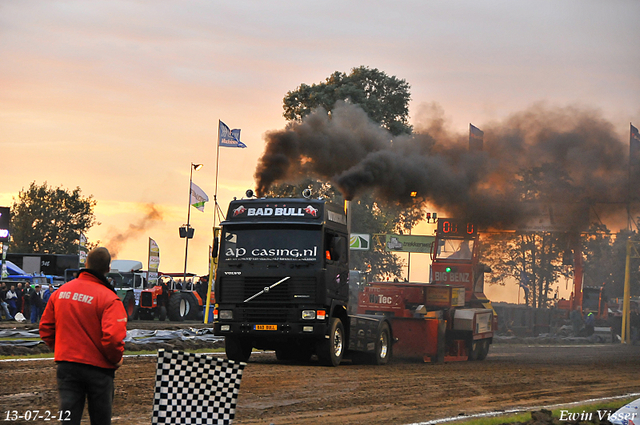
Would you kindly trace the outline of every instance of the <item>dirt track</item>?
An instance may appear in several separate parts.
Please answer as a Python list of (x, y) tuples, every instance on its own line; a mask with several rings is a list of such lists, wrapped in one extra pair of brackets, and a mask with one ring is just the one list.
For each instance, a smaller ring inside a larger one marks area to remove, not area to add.
[[(640, 392), (640, 346), (605, 345), (532, 347), (495, 344), (485, 361), (442, 364), (396, 363), (381, 367), (344, 364), (337, 368), (322, 367), (315, 364), (278, 364), (273, 353), (254, 354), (245, 369), (234, 424), (407, 424), (452, 416), (519, 407), (531, 407)], [(6, 417), (6, 410), (56, 409), (55, 367), (52, 360), (36, 361), (0, 362), (0, 421)], [(130, 357), (116, 375), (116, 396), (113, 424), (150, 424), (151, 418), (156, 357)]]

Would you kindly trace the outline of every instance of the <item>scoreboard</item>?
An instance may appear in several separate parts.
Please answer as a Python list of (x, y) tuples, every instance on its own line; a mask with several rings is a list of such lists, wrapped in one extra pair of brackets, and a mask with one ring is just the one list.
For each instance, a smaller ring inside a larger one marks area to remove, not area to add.
[(476, 227), (473, 223), (462, 220), (442, 218), (438, 218), (437, 227), (437, 234), (440, 236), (471, 237), (477, 236), (477, 231)]

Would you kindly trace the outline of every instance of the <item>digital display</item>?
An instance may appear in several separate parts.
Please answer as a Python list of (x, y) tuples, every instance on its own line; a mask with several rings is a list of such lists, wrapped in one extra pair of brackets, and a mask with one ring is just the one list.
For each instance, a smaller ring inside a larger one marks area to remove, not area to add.
[(439, 218), (437, 224), (437, 234), (442, 235), (467, 237), (470, 236), (475, 236), (477, 232), (476, 226), (472, 223), (466, 221), (453, 219)]
[(9, 236), (10, 214), (10, 208), (6, 207), (0, 207), (0, 242), (9, 242)]

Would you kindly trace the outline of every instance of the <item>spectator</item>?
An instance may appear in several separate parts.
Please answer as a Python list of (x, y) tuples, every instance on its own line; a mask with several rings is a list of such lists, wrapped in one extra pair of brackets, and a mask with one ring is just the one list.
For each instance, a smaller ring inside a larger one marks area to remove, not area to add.
[(570, 318), (572, 325), (573, 331), (575, 336), (579, 336), (579, 334), (582, 328), (583, 323), (581, 315), (579, 310), (577, 309), (573, 309), (570, 314)]
[(41, 315), (43, 311), (43, 302), (41, 294), (41, 288), (39, 284), (36, 284), (33, 291), (30, 294), (29, 298), (31, 323), (38, 323)]
[(31, 308), (31, 295), (32, 295), (34, 291), (34, 287), (27, 283), (25, 283), (25, 286), (23, 292), (23, 305), (22, 310), (24, 317), (28, 319), (32, 316), (30, 316)]
[(55, 290), (52, 284), (49, 284), (47, 289), (44, 292), (42, 296), (43, 302), (43, 309), (46, 308), (46, 304), (47, 304), (51, 295)]
[(70, 412), (69, 425), (80, 424), (87, 397), (89, 414), (92, 425), (110, 424), (113, 404), (115, 370), (122, 365), (126, 331), (127, 315), (121, 300), (106, 279), (111, 259), (109, 252), (105, 247), (98, 247), (89, 252), (87, 258), (87, 269), (81, 270), (79, 277), (65, 284), (52, 294), (40, 323), (40, 335), (47, 345), (54, 350), (54, 358), (57, 364), (57, 377), (59, 397), (59, 410)]
[(16, 289), (15, 285), (11, 285), (10, 289), (7, 292), (5, 297), (6, 301), (9, 306), (9, 311), (12, 317), (15, 317), (15, 315), (18, 311), (17, 304), (17, 296)]
[(23, 286), (22, 282), (19, 282), (16, 287), (16, 291), (17, 299), (16, 301), (17, 311), (22, 313), (23, 312), (24, 302), (23, 304), (24, 293)]
[(636, 304), (632, 304), (630, 314), (630, 325), (631, 341), (632, 345), (636, 345), (640, 339), (640, 314), (638, 308)]
[(13, 315), (10, 313), (7, 302), (5, 301), (6, 299), (7, 288), (5, 283), (4, 282), (0, 284), (0, 306), (1, 310), (0, 313), (4, 313), (5, 319), (8, 320), (13, 320)]
[(591, 312), (589, 308), (585, 308), (585, 326), (586, 336), (588, 337), (592, 335), (593, 335), (594, 331), (595, 323), (595, 317), (594, 313)]

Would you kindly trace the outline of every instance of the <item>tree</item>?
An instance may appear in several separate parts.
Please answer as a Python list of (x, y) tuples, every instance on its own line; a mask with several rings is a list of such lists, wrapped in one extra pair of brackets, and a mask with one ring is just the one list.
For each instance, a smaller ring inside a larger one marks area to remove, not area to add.
[(491, 235), (483, 242), (491, 248), (483, 251), (483, 261), (491, 266), (492, 272), (489, 276), (489, 283), (504, 285), (507, 279), (515, 279), (524, 290), (524, 298), (525, 304), (535, 307), (547, 307), (552, 298), (553, 290), (552, 286), (564, 271), (561, 260), (562, 246), (566, 245), (562, 241), (562, 236), (549, 232), (519, 232)]
[(94, 211), (96, 203), (92, 196), (86, 197), (81, 196), (81, 190), (78, 186), (72, 191), (59, 187), (55, 188), (48, 186), (46, 182), (40, 187), (33, 181), (27, 190), (23, 189), (19, 192), (18, 199), (12, 204), (11, 237), (10, 250), (14, 252), (31, 253), (72, 254), (77, 253), (77, 245), (80, 234), (90, 229), (96, 222)]
[[(492, 272), (489, 277), (489, 283), (504, 285), (506, 280), (510, 278), (515, 279), (524, 290), (526, 304), (535, 307), (547, 307), (552, 298), (553, 290), (552, 286), (560, 276), (567, 274), (562, 263), (562, 255), (569, 245), (570, 233), (554, 232), (524, 232), (520, 231), (512, 234), (493, 235), (487, 238), (489, 249), (483, 252), (483, 261), (491, 266)], [(514, 185), (520, 196), (521, 201), (538, 202), (544, 201), (542, 193), (554, 199), (567, 199), (568, 194), (576, 192), (568, 175), (559, 167), (548, 163), (521, 171)]]
[[(354, 69), (348, 74), (336, 71), (322, 83), (310, 85), (302, 84), (294, 91), (289, 91), (283, 100), (284, 117), (290, 121), (300, 121), (316, 108), (321, 107), (330, 113), (338, 101), (344, 101), (359, 105), (371, 119), (394, 135), (410, 134), (412, 129), (408, 122), (409, 85), (406, 81), (377, 70), (362, 66)], [(382, 234), (410, 229), (422, 216), (419, 208), (404, 209), (394, 205), (384, 205), (374, 200), (373, 193), (362, 193), (358, 198), (352, 201), (352, 233)], [(403, 263), (397, 256), (382, 249), (373, 247), (368, 251), (355, 251), (351, 253), (350, 267), (360, 270), (370, 270), (370, 279), (388, 279), (401, 276)], [(285, 183), (276, 184), (269, 188), (267, 196), (299, 196), (305, 188), (310, 188), (315, 195), (323, 197), (337, 204), (344, 203), (343, 197), (330, 182), (322, 181), (312, 177), (308, 177), (293, 185)]]
[(408, 105), (410, 100), (409, 85), (405, 80), (396, 78), (376, 69), (361, 66), (352, 69), (350, 74), (336, 71), (322, 83), (309, 85), (303, 83), (294, 91), (289, 91), (283, 100), (284, 116), (289, 121), (300, 120), (317, 107), (322, 107), (328, 111), (332, 110), (337, 101), (347, 101), (360, 106), (372, 120), (379, 123), (394, 135), (409, 134), (413, 131), (408, 122)]

